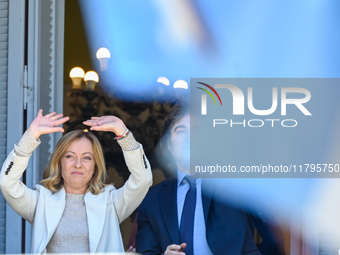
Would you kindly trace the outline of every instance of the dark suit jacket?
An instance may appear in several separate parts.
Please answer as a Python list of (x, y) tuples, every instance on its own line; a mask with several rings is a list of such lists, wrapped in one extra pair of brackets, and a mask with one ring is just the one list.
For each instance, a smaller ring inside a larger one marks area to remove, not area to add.
[[(234, 208), (224, 203), (219, 202), (216, 192), (211, 191), (209, 192), (202, 192), (202, 199), (206, 229), (206, 235), (208, 244), (213, 254), (218, 255), (262, 255), (261, 254), (254, 241), (254, 227), (255, 225), (263, 238), (262, 244), (265, 249), (262, 254), (275, 255), (283, 254), (281, 250), (277, 245), (267, 228), (260, 219), (247, 214), (243, 211)], [(136, 251), (142, 254), (163, 254), (169, 244), (180, 244), (177, 211), (177, 179), (169, 179), (151, 188), (138, 210), (138, 216), (137, 220), (138, 226), (138, 230), (136, 238)], [(202, 190), (204, 190), (204, 182), (202, 182)]]

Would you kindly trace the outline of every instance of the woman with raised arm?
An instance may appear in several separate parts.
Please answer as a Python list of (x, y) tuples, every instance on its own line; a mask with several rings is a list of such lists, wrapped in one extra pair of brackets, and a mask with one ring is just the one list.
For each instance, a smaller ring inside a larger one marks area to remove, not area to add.
[(0, 186), (7, 203), (19, 214), (33, 225), (32, 252), (33, 254), (52, 253), (85, 253), (124, 252), (124, 250), (119, 224), (125, 219), (136, 209), (143, 199), (152, 183), (152, 176), (150, 166), (144, 154), (142, 147), (134, 138), (132, 134), (126, 127), (122, 120), (114, 116), (93, 117), (83, 123), (90, 126), (90, 130), (114, 132), (117, 140), (122, 149), (127, 166), (131, 174), (124, 186), (118, 189), (111, 185), (105, 185), (106, 171), (102, 149), (98, 139), (90, 132), (86, 130), (77, 130), (67, 133), (59, 140), (43, 175), (43, 180), (32, 189), (25, 186), (20, 179), (28, 164), (29, 159), (35, 148), (40, 144), (39, 135), (65, 131), (59, 126), (70, 119), (54, 112), (43, 116), (41, 109), (38, 114), (4, 163), (0, 175)]

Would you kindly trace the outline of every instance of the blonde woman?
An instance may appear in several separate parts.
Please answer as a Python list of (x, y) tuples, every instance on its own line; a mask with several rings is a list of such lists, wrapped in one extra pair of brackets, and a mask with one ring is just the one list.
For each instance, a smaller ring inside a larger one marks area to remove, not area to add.
[(152, 183), (152, 176), (150, 166), (144, 154), (142, 147), (128, 130), (122, 120), (114, 116), (93, 117), (83, 123), (90, 126), (90, 130), (114, 132), (117, 140), (122, 149), (126, 163), (131, 173), (129, 178), (122, 188), (118, 189), (111, 185), (104, 185), (106, 171), (103, 154), (100, 143), (92, 133), (81, 130), (72, 131), (64, 135), (58, 143), (47, 167), (44, 172), (42, 181), (32, 189), (27, 188), (20, 180), (23, 173), (34, 150), (40, 143), (39, 137), (43, 134), (64, 131), (58, 126), (69, 120), (61, 114), (51, 113), (44, 116), (40, 110), (28, 129), (9, 155), (3, 165), (0, 176), (0, 185), (3, 195), (10, 206), (33, 226), (32, 253), (36, 254), (49, 253), (87, 253), (110, 252), (124, 252), (124, 250), (119, 224), (131, 214), (140, 204)]

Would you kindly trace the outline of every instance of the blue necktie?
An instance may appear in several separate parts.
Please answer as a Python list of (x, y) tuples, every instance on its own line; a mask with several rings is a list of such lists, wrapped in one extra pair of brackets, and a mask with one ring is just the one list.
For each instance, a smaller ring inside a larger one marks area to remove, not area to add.
[(191, 179), (188, 175), (183, 178), (186, 179), (190, 186), (190, 187), (186, 195), (181, 218), (180, 229), (180, 237), (181, 243), (185, 243), (188, 245), (187, 246), (184, 250), (185, 254), (188, 255), (193, 255), (193, 242), (194, 220), (195, 215), (196, 199), (196, 179)]

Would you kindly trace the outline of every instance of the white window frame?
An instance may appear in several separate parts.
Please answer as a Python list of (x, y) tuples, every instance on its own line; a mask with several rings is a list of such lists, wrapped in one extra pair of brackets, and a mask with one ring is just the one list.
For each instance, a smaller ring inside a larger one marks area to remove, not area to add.
[[(64, 0), (11, 0), (9, 1), (8, 70), (8, 93), (7, 97), (8, 103), (7, 113), (8, 117), (7, 128), (7, 154), (13, 149), (13, 145), (18, 142), (24, 131), (24, 125), (29, 125), (35, 117), (42, 101), (47, 99), (41, 97), (41, 93), (48, 85), (49, 96), (48, 103), (51, 109), (44, 111), (52, 111), (63, 112), (63, 80), (64, 24), (64, 14), (65, 4)], [(25, 221), (25, 234), (23, 228), (22, 219), (6, 203), (6, 253), (31, 253), (32, 228), (31, 225)], [(46, 52), (41, 53), (41, 47), (44, 37), (42, 26), (45, 24), (42, 18), (42, 6), (48, 4), (51, 11), (50, 20), (52, 21), (50, 34), (51, 50), (47, 55), (51, 57), (50, 66), (50, 84), (41, 84), (40, 80), (41, 74), (41, 54), (46, 54)], [(33, 154), (26, 171), (26, 185), (31, 188), (39, 181), (42, 170), (39, 164), (39, 155), (42, 150), (38, 148)], [(53, 148), (61, 136), (60, 132), (49, 136), (49, 147)], [(25, 36), (26, 8), (26, 1), (28, 9), (28, 30)], [(22, 249), (22, 240), (25, 236), (25, 243), (24, 252)], [(27, 123), (24, 123), (24, 108), (26, 111)], [(26, 35), (27, 37), (27, 53), (25, 53), (25, 45)], [(25, 54), (27, 54), (27, 66), (25, 66)], [(51, 148), (48, 153), (53, 153)]]

